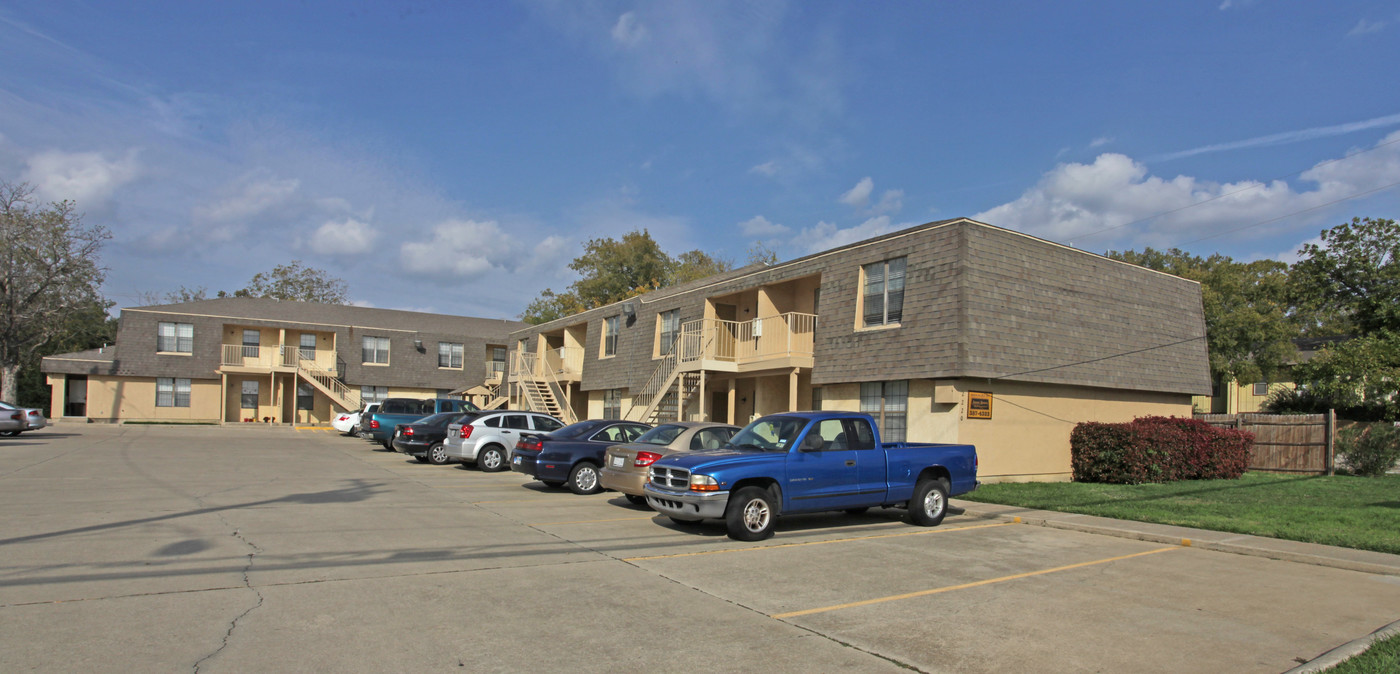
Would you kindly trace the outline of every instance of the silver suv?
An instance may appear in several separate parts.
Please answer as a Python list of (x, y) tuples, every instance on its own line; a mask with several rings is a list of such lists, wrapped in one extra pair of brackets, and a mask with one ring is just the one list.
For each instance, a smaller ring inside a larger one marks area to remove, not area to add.
[(448, 426), (444, 447), (448, 460), (476, 464), (485, 472), (496, 472), (506, 469), (516, 443), (523, 435), (542, 434), (551, 432), (566, 425), (561, 421), (550, 415), (534, 412), (507, 410), (483, 412), (466, 424), (452, 424)]

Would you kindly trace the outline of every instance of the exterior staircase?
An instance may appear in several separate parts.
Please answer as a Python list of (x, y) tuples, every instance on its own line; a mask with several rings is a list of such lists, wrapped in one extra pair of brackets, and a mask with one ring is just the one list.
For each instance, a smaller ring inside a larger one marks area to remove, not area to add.
[(348, 412), (361, 410), (361, 399), (360, 392), (351, 388), (341, 381), (336, 373), (318, 366), (314, 361), (306, 359), (297, 359), (297, 375), (329, 398), (333, 404)]
[(519, 353), (517, 363), (518, 383), (521, 392), (530, 410), (542, 412), (552, 415), (568, 424), (574, 423), (578, 420), (571, 407), (564, 403), (565, 396), (563, 387), (558, 381), (552, 369), (540, 366), (532, 353)]
[(681, 409), (700, 392), (700, 373), (683, 369), (684, 364), (677, 356), (677, 349), (672, 349), (671, 354), (661, 360), (643, 389), (633, 397), (632, 406), (624, 417), (630, 420), (651, 423), (679, 420)]

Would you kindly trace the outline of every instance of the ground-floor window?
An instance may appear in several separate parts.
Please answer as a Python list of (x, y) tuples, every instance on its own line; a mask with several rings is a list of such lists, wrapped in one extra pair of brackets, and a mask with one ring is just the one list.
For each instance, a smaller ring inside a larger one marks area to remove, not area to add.
[(376, 403), (381, 402), (388, 397), (388, 386), (373, 386), (365, 385), (361, 387), (361, 399), (362, 403)]
[(314, 409), (314, 390), (310, 385), (298, 382), (297, 391), (296, 406), (297, 410), (310, 411)]
[(258, 407), (259, 391), (259, 382), (256, 380), (244, 380), (241, 384), (241, 409), (249, 409), (256, 410)]
[(606, 419), (621, 419), (621, 389), (609, 389), (604, 391), (603, 408), (603, 417)]
[(822, 411), (823, 391), (821, 387), (814, 387), (812, 390), (812, 396), (811, 409), (814, 411)]
[(156, 407), (190, 407), (191, 380), (187, 378), (157, 378), (156, 393)]
[(908, 380), (885, 382), (867, 382), (861, 384), (860, 411), (871, 415), (877, 421), (881, 436), (885, 442), (905, 442), (907, 433)]

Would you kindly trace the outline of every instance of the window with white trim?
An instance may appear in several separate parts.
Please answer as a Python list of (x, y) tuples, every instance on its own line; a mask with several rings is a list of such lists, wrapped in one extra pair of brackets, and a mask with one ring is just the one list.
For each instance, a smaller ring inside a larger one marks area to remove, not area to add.
[(621, 419), (621, 389), (609, 389), (604, 391), (603, 408), (603, 419)]
[(242, 337), (243, 355), (246, 358), (258, 358), (260, 355), (260, 331), (253, 329), (244, 329)]
[(377, 403), (381, 402), (388, 397), (388, 386), (383, 386), (361, 385), (361, 403)]
[(662, 356), (669, 355), (674, 348), (676, 339), (679, 333), (679, 309), (673, 309), (659, 314), (658, 318), (659, 322), (658, 355)]
[(158, 338), (157, 351), (171, 353), (192, 353), (193, 325), (188, 323), (158, 322)]
[(157, 377), (156, 382), (156, 407), (190, 407), (191, 385), (191, 380), (187, 378), (171, 378)]
[(869, 327), (900, 324), (902, 317), (902, 309), (905, 283), (906, 257), (901, 257), (862, 266), (863, 286), (863, 327)]
[(389, 338), (384, 337), (364, 336), (362, 342), (362, 363), (389, 364)]
[(618, 337), (620, 324), (620, 316), (611, 316), (604, 319), (604, 327), (602, 343), (602, 357), (611, 357), (617, 354)]
[(502, 376), (506, 369), (507, 353), (506, 347), (502, 346), (490, 346), (491, 359), (488, 363), (488, 377), (491, 375), (498, 377)]
[(861, 384), (860, 397), (860, 411), (871, 415), (877, 422), (881, 436), (885, 442), (905, 442), (907, 434), (908, 380), (883, 382), (866, 382)]
[(259, 402), (259, 380), (245, 380), (241, 382), (240, 408), (244, 409), (257, 410)]
[(299, 358), (303, 360), (309, 360), (313, 361), (316, 359), (317, 343), (317, 336), (313, 333), (301, 333), (299, 340)]
[(298, 382), (296, 394), (296, 410), (309, 411), (314, 410), (314, 403), (315, 393), (312, 387), (304, 382)]
[(456, 343), (439, 342), (438, 367), (443, 368), (461, 369), (463, 365), (464, 344)]

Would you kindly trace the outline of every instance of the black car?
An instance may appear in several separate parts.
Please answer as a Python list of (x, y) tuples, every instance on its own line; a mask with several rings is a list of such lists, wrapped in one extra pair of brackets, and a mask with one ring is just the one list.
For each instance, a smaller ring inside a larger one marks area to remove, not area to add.
[(395, 425), (392, 437), (392, 446), (395, 451), (414, 456), (419, 462), (442, 465), (449, 461), (443, 445), (449, 425), (455, 423), (468, 423), (481, 412), (445, 412), (428, 416), (411, 423)]
[(615, 420), (587, 420), (566, 426), (547, 434), (527, 437), (518, 442), (511, 458), (511, 470), (531, 475), (549, 487), (567, 486), (577, 494), (590, 494), (602, 491), (598, 475), (606, 450), (610, 446), (634, 441), (652, 426), (643, 423)]

